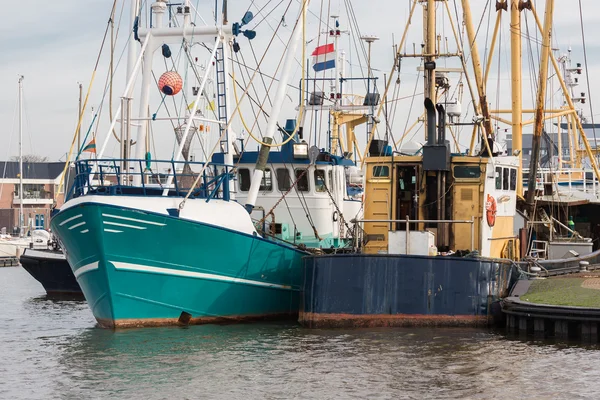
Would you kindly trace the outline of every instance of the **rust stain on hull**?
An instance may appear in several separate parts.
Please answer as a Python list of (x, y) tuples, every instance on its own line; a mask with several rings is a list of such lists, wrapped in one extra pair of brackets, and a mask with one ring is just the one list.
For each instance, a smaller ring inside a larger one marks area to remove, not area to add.
[(180, 318), (165, 318), (143, 319), (119, 319), (115, 320), (96, 318), (100, 327), (110, 329), (123, 329), (149, 327), (182, 326), (209, 324), (228, 324), (254, 322), (260, 321), (291, 320), (296, 321), (298, 313), (281, 313), (283, 314), (259, 315), (229, 316), (225, 317), (210, 317), (206, 316), (198, 317), (192, 317), (183, 324)]
[(484, 327), (492, 324), (492, 319), (486, 316), (464, 315), (435, 315), (413, 314), (396, 314), (392, 315), (384, 314), (365, 314), (361, 315), (351, 314), (335, 314), (313, 313), (301, 312), (299, 316), (299, 321), (304, 327), (313, 328), (363, 328), (386, 327)]

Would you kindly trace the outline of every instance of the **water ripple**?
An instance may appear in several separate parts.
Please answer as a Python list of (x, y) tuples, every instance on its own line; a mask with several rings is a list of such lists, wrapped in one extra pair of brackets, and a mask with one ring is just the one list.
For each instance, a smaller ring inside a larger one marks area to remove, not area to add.
[(52, 299), (45, 296), (42, 288), (20, 268), (1, 268), (0, 273), (0, 398), (23, 399), (135, 398), (152, 399), (178, 398), (245, 399), (332, 399), (336, 398), (403, 399), (501, 399), (512, 398), (535, 399), (571, 399), (600, 398), (600, 371), (594, 367), (600, 362), (598, 348), (540, 342), (514, 340), (493, 332), (467, 329), (396, 329), (344, 330), (305, 330), (293, 324), (213, 325), (177, 328), (137, 329), (113, 332), (98, 328), (85, 302), (78, 300)]

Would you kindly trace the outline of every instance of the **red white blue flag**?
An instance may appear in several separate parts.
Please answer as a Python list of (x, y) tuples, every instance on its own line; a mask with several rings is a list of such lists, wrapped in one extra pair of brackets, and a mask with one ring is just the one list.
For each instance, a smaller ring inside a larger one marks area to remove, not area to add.
[(336, 58), (336, 52), (333, 43), (320, 46), (315, 49), (312, 54), (313, 58), (313, 68), (315, 72), (317, 72), (329, 69), (335, 68)]

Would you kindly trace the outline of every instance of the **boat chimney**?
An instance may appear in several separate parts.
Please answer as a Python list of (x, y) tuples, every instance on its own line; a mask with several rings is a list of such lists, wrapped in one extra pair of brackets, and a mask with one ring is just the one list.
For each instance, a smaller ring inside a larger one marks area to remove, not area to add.
[(445, 136), (446, 114), (444, 108), (442, 104), (438, 104), (437, 103), (436, 108), (438, 112), (438, 128), (437, 126), (438, 134), (438, 144), (445, 144), (446, 139)]
[(436, 112), (434, 104), (430, 98), (425, 98), (425, 105), (427, 116), (427, 145), (433, 145), (437, 144), (436, 141)]

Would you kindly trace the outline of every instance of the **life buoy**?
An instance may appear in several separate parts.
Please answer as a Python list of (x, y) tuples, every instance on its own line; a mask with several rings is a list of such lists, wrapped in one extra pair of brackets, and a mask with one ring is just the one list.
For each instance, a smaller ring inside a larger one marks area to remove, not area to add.
[(488, 194), (487, 196), (486, 205), (486, 217), (488, 225), (488, 226), (493, 227), (495, 224), (496, 217), (497, 211), (497, 204), (495, 199), (492, 195)]

